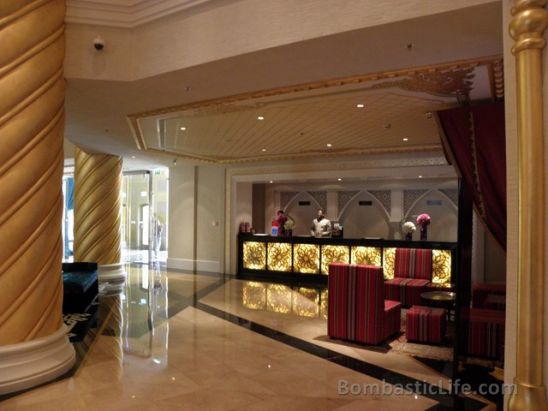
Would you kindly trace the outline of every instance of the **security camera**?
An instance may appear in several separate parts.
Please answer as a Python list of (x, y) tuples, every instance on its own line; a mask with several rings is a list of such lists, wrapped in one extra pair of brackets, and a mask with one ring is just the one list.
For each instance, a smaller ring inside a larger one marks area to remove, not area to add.
[(100, 37), (96, 37), (93, 41), (93, 45), (96, 50), (99, 51), (103, 50), (105, 46), (104, 40)]

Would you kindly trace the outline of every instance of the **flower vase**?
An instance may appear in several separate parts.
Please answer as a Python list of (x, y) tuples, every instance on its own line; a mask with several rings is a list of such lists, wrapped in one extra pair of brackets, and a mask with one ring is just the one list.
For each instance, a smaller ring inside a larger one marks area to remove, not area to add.
[(420, 228), (420, 240), (423, 241), (427, 241), (427, 225), (422, 225)]
[(406, 235), (405, 233), (405, 238), (406, 240), (411, 241), (412, 239), (412, 233), (407, 233)]

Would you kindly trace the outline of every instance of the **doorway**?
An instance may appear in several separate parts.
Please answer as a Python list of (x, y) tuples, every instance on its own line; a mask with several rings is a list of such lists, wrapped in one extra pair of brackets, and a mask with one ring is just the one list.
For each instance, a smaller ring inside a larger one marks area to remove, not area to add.
[(165, 263), (167, 259), (167, 229), (168, 179), (169, 171), (166, 167), (150, 170), (129, 171), (123, 173), (122, 196), (122, 260), (129, 263), (147, 264), (155, 262)]

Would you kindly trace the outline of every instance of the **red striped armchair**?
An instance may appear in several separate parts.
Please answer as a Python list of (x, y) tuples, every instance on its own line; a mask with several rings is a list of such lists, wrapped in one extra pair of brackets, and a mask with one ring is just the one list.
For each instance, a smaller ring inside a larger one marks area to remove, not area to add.
[(428, 249), (397, 248), (395, 253), (394, 272), (394, 278), (390, 280), (385, 281), (385, 294), (388, 299), (398, 301), (404, 306), (421, 305), (421, 299), (420, 294), (426, 291), (426, 287), (432, 281), (432, 250)]
[(384, 299), (384, 280), (382, 267), (359, 265), (352, 265), (336, 263), (330, 265), (328, 281), (328, 333), (329, 337), (359, 342), (366, 344), (377, 345), (400, 331), (401, 315), (401, 303)]

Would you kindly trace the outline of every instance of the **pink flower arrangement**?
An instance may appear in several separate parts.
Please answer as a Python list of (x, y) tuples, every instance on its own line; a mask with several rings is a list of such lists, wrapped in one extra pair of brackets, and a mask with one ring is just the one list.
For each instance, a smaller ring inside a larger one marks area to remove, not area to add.
[(418, 216), (416, 221), (418, 225), (423, 226), (423, 227), (429, 225), (431, 220), (431, 218), (428, 214), (424, 213)]

